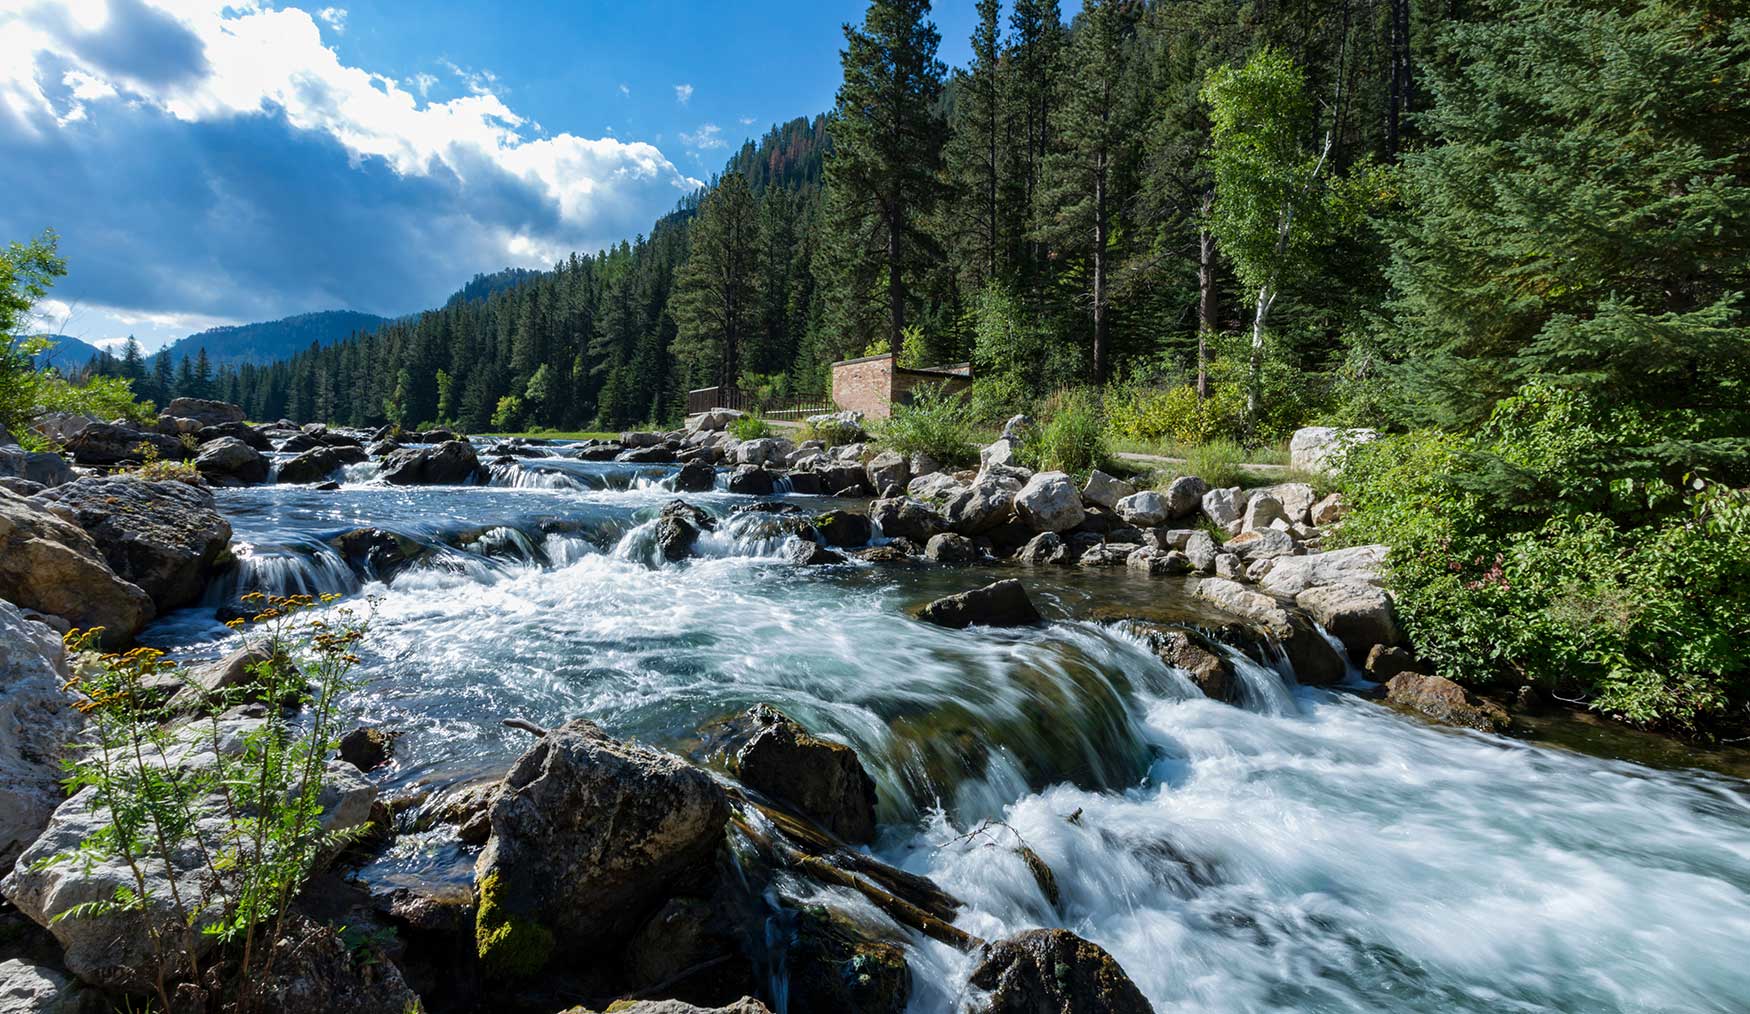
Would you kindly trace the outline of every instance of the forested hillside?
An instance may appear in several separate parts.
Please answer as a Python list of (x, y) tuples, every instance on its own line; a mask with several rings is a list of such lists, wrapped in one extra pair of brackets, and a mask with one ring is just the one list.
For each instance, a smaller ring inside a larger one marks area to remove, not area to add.
[(194, 357), (204, 350), (214, 366), (230, 363), (265, 363), (286, 358), (313, 343), (330, 344), (386, 323), (386, 317), (346, 309), (301, 314), (272, 321), (214, 328), (190, 335), (171, 344), (161, 354), (168, 354), (173, 362)]

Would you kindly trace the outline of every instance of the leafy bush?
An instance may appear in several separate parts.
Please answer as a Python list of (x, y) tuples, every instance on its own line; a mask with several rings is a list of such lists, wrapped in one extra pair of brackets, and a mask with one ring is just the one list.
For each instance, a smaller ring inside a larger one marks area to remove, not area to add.
[(490, 420), (490, 425), (499, 432), (514, 432), (520, 430), (526, 413), (525, 399), (517, 395), (506, 395), (499, 399)]
[(978, 456), (969, 402), (963, 394), (950, 392), (946, 384), (921, 384), (912, 389), (909, 402), (894, 404), (891, 417), (877, 428), (877, 438), (887, 447), (907, 457), (925, 453), (946, 468), (976, 463)]
[(734, 418), (727, 427), (736, 440), (743, 441), (764, 438), (772, 435), (772, 429), (763, 416), (751, 413)]
[(1018, 450), (1022, 462), (1038, 470), (1057, 470), (1084, 477), (1093, 469), (1108, 467), (1111, 456), (1106, 434), (1106, 421), (1097, 392), (1092, 389), (1065, 389), (1055, 394), (1041, 406), (1040, 415), (1043, 421), (1036, 439), (1025, 444)]
[[(1532, 685), (1624, 720), (1696, 734), (1745, 721), (1750, 692), (1750, 658), (1741, 649), (1750, 624), (1750, 496), (1695, 477), (1679, 488), (1653, 476), (1597, 483), (1592, 463), (1622, 441), (1638, 439), (1638, 416), (1595, 406), (1569, 392), (1530, 388), (1499, 406), (1489, 426), (1472, 438), (1424, 432), (1388, 438), (1350, 451), (1341, 478), (1352, 510), (1336, 537), (1346, 544), (1384, 542), (1392, 547), (1387, 569), (1401, 619), (1419, 654), (1444, 675), (1472, 684)], [(1515, 500), (1492, 490), (1503, 469), (1527, 493)]]
[[(367, 828), (332, 834), (320, 826), (325, 764), (339, 730), (338, 696), (357, 685), (352, 675), (365, 626), (344, 609), (315, 619), (316, 599), (306, 596), (267, 599), (255, 592), (244, 600), (260, 610), (254, 618), (267, 659), (250, 666), (251, 685), (209, 690), (153, 649), (141, 648), (82, 667), (72, 687), (83, 695), (87, 740), (72, 766), (70, 789), (90, 789), (103, 826), (72, 851), (51, 858), (49, 864), (115, 859), (134, 872), (133, 885), (69, 909), (67, 919), (154, 909), (174, 917), (140, 919), (155, 958), (151, 972), (161, 1009), (170, 1010), (176, 981), (200, 982), (223, 966), (235, 969), (236, 979), (223, 987), (241, 1012), (261, 1006), (250, 985), (280, 950), (286, 909), (325, 855), (361, 836)], [(205, 869), (167, 897), (155, 897), (142, 869), (176, 867), (193, 843)], [(218, 716), (251, 698), (302, 708), (303, 720), (288, 719), (279, 707), (270, 708), (263, 722), (241, 733)], [(181, 724), (164, 694), (150, 688), (168, 678), (182, 682), (176, 704), (192, 698), (200, 720)], [(203, 969), (197, 956), (197, 936), (216, 937), (236, 961)], [(101, 631), (69, 634), (69, 648), (86, 651)], [(204, 752), (213, 760), (191, 766), (177, 760)]]
[(1243, 447), (1230, 440), (1223, 439), (1211, 441), (1190, 449), (1186, 452), (1184, 465), (1180, 467), (1181, 474), (1197, 476), (1202, 479), (1212, 488), (1223, 488), (1246, 484), (1250, 477), (1244, 467), (1247, 457)]

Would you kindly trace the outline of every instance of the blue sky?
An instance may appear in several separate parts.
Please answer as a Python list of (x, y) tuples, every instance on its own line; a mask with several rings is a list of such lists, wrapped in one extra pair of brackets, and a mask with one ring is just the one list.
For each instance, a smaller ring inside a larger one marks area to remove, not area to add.
[[(545, 266), (574, 248), (589, 251), (637, 234), (720, 167), (735, 147), (779, 121), (828, 109), (838, 84), (842, 23), (862, 18), (861, 0), (758, 3), (459, 2), (286, 4), (215, 0), (0, 0), (0, 218), (0, 240), (21, 239), (55, 227), (71, 271), (40, 308), (39, 325), (97, 343), (135, 333), (149, 349), (206, 327), (337, 307), (396, 315), (435, 305), (474, 273), (510, 265)], [(945, 61), (964, 63), (974, 4), (937, 4)]]

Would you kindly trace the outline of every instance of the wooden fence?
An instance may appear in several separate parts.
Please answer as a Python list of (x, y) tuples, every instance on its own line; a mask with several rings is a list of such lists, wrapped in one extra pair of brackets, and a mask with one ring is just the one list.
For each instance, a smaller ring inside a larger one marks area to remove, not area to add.
[(762, 398), (735, 388), (712, 387), (688, 391), (687, 414), (693, 415), (717, 408), (732, 409), (776, 419), (800, 420), (812, 415), (835, 412), (835, 405), (823, 395), (775, 398)]

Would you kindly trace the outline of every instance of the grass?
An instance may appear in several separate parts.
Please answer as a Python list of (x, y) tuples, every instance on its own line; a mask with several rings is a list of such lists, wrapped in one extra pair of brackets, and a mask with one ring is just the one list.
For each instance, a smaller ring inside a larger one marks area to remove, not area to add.
[[(1200, 447), (1193, 445), (1187, 445), (1165, 438), (1148, 441), (1113, 436), (1110, 440), (1112, 449), (1116, 453), (1132, 453), (1179, 459), (1189, 459)], [(1246, 449), (1243, 454), (1245, 464), (1287, 466), (1290, 460), (1289, 449), (1284, 445)]]

